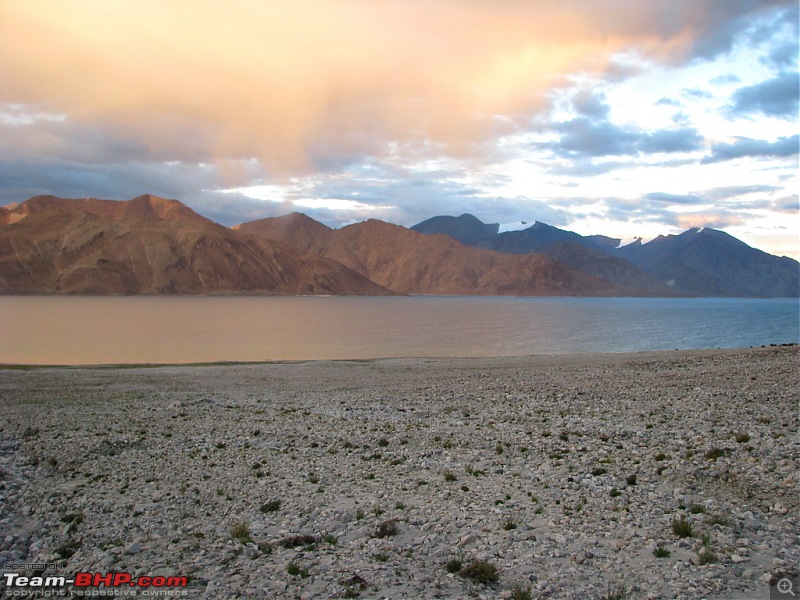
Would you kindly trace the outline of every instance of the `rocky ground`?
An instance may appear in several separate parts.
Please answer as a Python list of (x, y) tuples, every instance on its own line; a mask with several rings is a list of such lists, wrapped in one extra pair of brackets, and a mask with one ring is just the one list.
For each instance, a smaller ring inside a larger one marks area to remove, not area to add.
[(188, 576), (188, 598), (768, 598), (768, 581), (797, 573), (800, 556), (798, 405), (798, 347), (747, 350), (492, 359), (423, 359), (188, 367), (0, 370), (0, 564), (55, 563), (54, 573), (127, 571), (136, 576)]

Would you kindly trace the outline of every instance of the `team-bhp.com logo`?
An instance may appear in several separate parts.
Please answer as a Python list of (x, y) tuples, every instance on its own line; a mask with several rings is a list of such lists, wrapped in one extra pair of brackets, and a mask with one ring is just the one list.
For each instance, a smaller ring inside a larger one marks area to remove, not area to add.
[[(179, 596), (187, 594), (184, 589), (188, 584), (188, 578), (184, 576), (146, 576), (136, 577), (126, 572), (95, 573), (87, 572), (78, 572), (72, 577), (49, 575), (51, 576), (29, 576), (11, 572), (3, 573), (3, 578), (6, 585), (5, 595), (12, 597), (104, 596), (138, 595), (145, 596)], [(68, 585), (74, 586), (76, 589), (64, 590)]]

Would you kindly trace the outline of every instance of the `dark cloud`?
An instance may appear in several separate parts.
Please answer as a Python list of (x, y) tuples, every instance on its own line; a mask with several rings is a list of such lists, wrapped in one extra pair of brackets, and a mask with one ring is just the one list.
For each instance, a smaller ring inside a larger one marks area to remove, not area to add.
[(739, 88), (733, 95), (733, 103), (730, 110), (734, 113), (743, 113), (747, 114), (758, 113), (770, 116), (778, 117), (797, 118), (800, 99), (800, 75), (796, 71), (785, 73), (755, 85)]
[(788, 137), (783, 137), (773, 142), (742, 137), (737, 137), (735, 143), (725, 143), (713, 145), (711, 149), (711, 155), (704, 158), (701, 162), (705, 164), (725, 161), (745, 157), (788, 157), (797, 155), (800, 149), (800, 136), (795, 135)]

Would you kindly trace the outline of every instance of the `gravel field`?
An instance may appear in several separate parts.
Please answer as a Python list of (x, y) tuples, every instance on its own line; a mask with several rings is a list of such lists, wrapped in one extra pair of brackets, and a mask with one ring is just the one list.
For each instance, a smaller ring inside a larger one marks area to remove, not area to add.
[[(0, 379), (0, 566), (30, 575), (21, 564), (45, 563), (45, 575), (115, 571), (140, 576), (187, 576), (187, 598), (768, 598), (768, 584), (784, 576), (797, 576), (800, 563), (798, 347), (477, 359), (410, 359), (203, 366), (1, 369)], [(0, 581), (2, 594), (14, 591)]]

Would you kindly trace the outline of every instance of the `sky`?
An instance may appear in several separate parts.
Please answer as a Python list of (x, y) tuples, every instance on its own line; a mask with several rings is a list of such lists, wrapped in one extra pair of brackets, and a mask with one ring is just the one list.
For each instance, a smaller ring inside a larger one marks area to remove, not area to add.
[(0, 0), (0, 206), (38, 195), (127, 199), (146, 193), (180, 200), (201, 214), (226, 225), (298, 211), (334, 227), (374, 218), (410, 226), (433, 216), (469, 213), (504, 230), (524, 228), (537, 221), (584, 234), (601, 234), (626, 239), (678, 233), (690, 227), (715, 227), (769, 253), (800, 258), (800, 213), (798, 201), (798, 4), (796, 0), (397, 0), (70, 0)]

